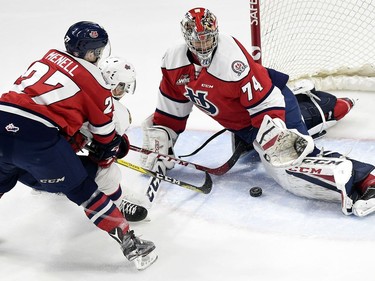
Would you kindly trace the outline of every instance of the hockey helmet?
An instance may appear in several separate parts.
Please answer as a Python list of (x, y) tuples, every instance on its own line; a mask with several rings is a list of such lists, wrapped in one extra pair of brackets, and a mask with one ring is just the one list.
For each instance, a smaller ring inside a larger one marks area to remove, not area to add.
[(136, 74), (134, 66), (126, 60), (124, 58), (112, 56), (104, 60), (99, 64), (99, 68), (106, 83), (110, 85), (113, 97), (119, 99), (126, 94), (134, 94), (136, 86)]
[(83, 59), (88, 51), (93, 51), (95, 56), (97, 60), (101, 57), (104, 49), (109, 42), (108, 35), (105, 29), (98, 24), (93, 22), (87, 21), (81, 21), (72, 25), (68, 30), (64, 38), (64, 41), (67, 52), (75, 56)]
[(193, 8), (187, 12), (181, 22), (181, 30), (184, 37), (186, 43), (190, 51), (195, 55), (196, 55), (200, 63), (204, 67), (208, 67), (211, 63), (213, 51), (214, 51), (218, 43), (218, 23), (215, 15), (207, 9), (203, 8)]

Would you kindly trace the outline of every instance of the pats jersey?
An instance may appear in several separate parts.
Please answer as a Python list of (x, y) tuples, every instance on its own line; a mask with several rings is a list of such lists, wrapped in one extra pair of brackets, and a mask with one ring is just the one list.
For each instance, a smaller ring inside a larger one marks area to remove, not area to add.
[(52, 49), (46, 53), (42, 59), (31, 64), (27, 71), (17, 79), (12, 90), (4, 94), (0, 98), (0, 106), (2, 111), (6, 111), (20, 115), (37, 121), (44, 120), (56, 126), (64, 134), (70, 136), (74, 135), (81, 127), (84, 122), (88, 122), (88, 128), (93, 135), (94, 139), (101, 143), (107, 143), (111, 141), (115, 134), (115, 126), (112, 119), (113, 113), (113, 101), (111, 93), (103, 79), (99, 69), (94, 65), (82, 59), (74, 57), (64, 52)]
[(218, 122), (224, 127), (232, 131), (237, 131), (251, 126), (259, 128), (264, 115), (267, 114), (273, 118), (278, 117), (285, 121), (285, 103), (284, 98), (280, 90), (285, 84), (278, 87), (272, 82), (268, 70), (254, 61), (246, 50), (235, 38), (220, 34), (218, 44), (209, 67), (203, 68), (191, 62), (186, 44), (182, 44), (168, 50), (165, 54), (162, 61), (162, 79), (160, 85), (157, 106), (153, 120), (154, 124), (166, 126), (178, 133), (184, 131), (188, 117), (194, 105)]

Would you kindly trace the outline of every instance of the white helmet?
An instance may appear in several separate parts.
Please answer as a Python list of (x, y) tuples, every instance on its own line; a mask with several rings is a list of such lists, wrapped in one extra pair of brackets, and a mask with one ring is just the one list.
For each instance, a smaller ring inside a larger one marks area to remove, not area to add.
[(111, 86), (111, 91), (114, 98), (119, 99), (127, 93), (134, 94), (136, 86), (136, 73), (133, 65), (127, 61), (123, 58), (119, 57), (109, 57), (100, 63), (99, 68), (105, 81)]

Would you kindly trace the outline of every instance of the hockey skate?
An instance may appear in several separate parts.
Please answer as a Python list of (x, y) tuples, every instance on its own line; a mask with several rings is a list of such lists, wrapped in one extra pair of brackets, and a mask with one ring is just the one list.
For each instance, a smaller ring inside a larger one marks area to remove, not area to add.
[(367, 215), (375, 211), (375, 186), (369, 186), (364, 194), (354, 203), (353, 208), (353, 213), (357, 216), (362, 217)]
[(128, 221), (132, 222), (136, 222), (144, 220), (147, 216), (148, 212), (147, 209), (139, 205), (130, 202), (124, 199), (123, 199), (119, 207), (120, 210), (123, 215), (126, 219)]
[(138, 270), (143, 270), (150, 266), (156, 261), (158, 257), (154, 250), (155, 250), (155, 246), (153, 242), (141, 239), (135, 236), (133, 230), (128, 231), (126, 234), (122, 234), (122, 230), (120, 228), (116, 228), (109, 233), (121, 246), (124, 255), (129, 261), (133, 261), (135, 265)]

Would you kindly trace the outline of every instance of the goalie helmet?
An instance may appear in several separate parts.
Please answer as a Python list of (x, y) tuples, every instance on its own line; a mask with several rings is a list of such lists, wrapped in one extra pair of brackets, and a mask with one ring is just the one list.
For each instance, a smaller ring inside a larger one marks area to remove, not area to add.
[(97, 62), (101, 58), (104, 49), (107, 45), (109, 41), (107, 31), (106, 33), (105, 29), (96, 23), (88, 21), (82, 21), (74, 24), (69, 28), (64, 38), (64, 41), (67, 52), (71, 54), (76, 57), (84, 58), (88, 51), (93, 51)]
[(213, 52), (217, 46), (218, 42), (218, 25), (217, 21), (216, 16), (207, 9), (203, 8), (193, 8), (187, 12), (181, 22), (181, 30), (184, 37), (186, 43), (190, 51), (195, 55), (196, 55), (200, 63), (203, 67), (207, 67), (211, 64), (212, 56)]
[(110, 57), (100, 62), (99, 68), (106, 83), (110, 85), (112, 94), (114, 98), (118, 99), (122, 98), (126, 94), (134, 94), (136, 86), (136, 73), (133, 65), (127, 61), (123, 58), (119, 57)]

